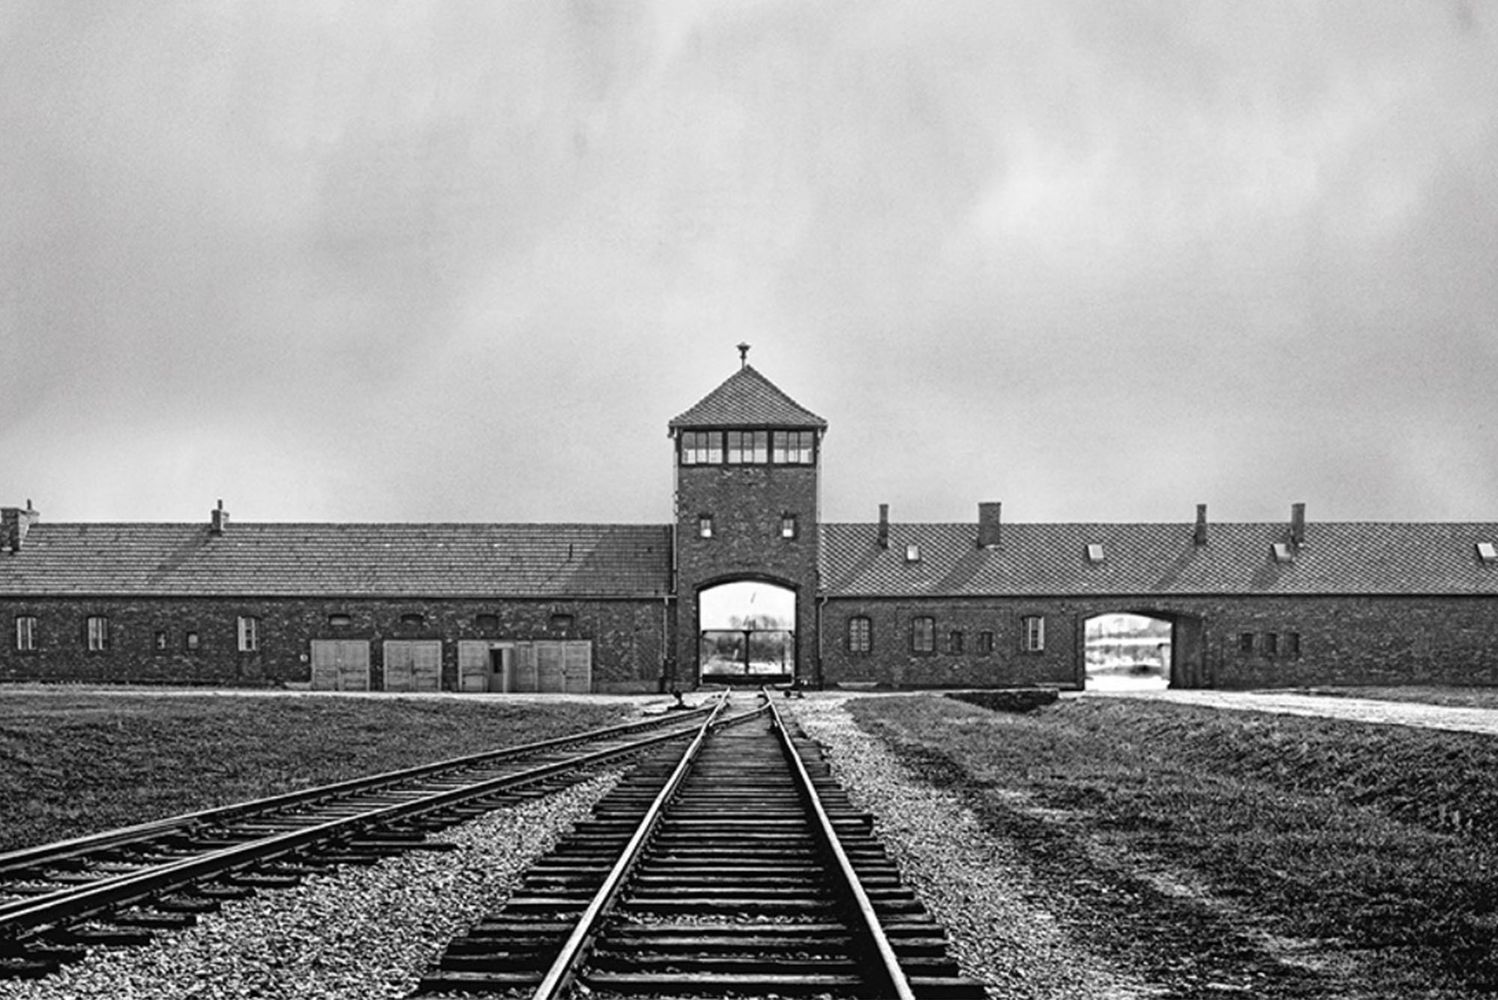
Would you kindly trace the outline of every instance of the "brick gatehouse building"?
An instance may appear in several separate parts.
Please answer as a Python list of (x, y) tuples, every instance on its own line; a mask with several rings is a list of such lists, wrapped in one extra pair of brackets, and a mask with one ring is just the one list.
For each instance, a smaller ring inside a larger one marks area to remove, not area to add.
[[(1337, 683), (1498, 684), (1498, 523), (1315, 523), (1297, 503), (1284, 523), (1209, 523), (1204, 506), (1180, 523), (1005, 523), (998, 503), (978, 503), (972, 523), (899, 523), (882, 507), (873, 523), (824, 523), (819, 516), (819, 464), (828, 423), (792, 400), (746, 362), (730, 378), (668, 424), (675, 466), (675, 515), (671, 525), (231, 523), (221, 504), (204, 523), (47, 523), (30, 506), (4, 508), (0, 524), (0, 618), (8, 632), (0, 658), (2, 680), (307, 686), (320, 689), (631, 692), (686, 688), (742, 669), (815, 686), (913, 686), (1085, 685), (1084, 623), (1101, 614), (1137, 613), (1170, 622), (1169, 681), (1176, 687), (1288, 686)], [(709, 619), (712, 598), (748, 585), (781, 599), (779, 618)]]

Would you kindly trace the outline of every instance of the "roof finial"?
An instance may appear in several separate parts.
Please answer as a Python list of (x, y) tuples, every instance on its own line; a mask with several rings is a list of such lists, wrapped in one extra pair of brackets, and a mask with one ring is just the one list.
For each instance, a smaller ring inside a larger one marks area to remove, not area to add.
[(740, 342), (737, 346), (741, 359), (741, 369), (747, 366), (747, 355), (750, 349), (751, 345), (746, 342)]

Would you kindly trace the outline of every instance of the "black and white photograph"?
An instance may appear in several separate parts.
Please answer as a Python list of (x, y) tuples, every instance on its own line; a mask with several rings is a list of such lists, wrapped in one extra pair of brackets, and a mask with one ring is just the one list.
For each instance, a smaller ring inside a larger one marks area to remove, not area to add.
[(1462, 1000), (1498, 994), (1498, 11), (1490, 0), (826, 0), (0, 0), (0, 1000), (456, 1000), (780, 1000)]

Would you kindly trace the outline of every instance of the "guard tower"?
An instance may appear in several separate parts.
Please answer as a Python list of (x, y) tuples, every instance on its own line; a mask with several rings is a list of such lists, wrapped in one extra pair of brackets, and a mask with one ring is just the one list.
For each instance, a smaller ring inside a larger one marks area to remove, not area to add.
[[(677, 598), (675, 675), (667, 682), (686, 688), (707, 681), (777, 682), (797, 678), (813, 683), (819, 550), (818, 467), (826, 421), (796, 403), (747, 363), (748, 344), (740, 344), (741, 368), (690, 409), (670, 421), (667, 428), (675, 448), (675, 590)], [(783, 609), (772, 617), (760, 614), (751, 606), (739, 606), (726, 621), (725, 603), (755, 601)]]

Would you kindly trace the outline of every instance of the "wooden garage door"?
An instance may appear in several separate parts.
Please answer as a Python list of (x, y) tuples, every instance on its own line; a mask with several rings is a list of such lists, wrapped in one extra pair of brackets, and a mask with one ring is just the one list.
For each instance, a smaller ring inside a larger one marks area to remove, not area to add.
[(440, 690), (441, 659), (441, 640), (387, 640), (383, 644), (384, 690), (395, 692), (434, 692)]
[(484, 640), (459, 640), (458, 647), (459, 690), (466, 692), (483, 692), (491, 690), (492, 680), (491, 642)]
[(361, 640), (311, 640), (311, 685), (314, 690), (348, 691), (357, 690), (370, 690), (370, 651), (368, 642)]
[(592, 642), (585, 640), (575, 640), (564, 643), (565, 668), (564, 691), (571, 693), (587, 693), (591, 691), (591, 662)]
[(563, 642), (544, 641), (535, 643), (537, 670), (537, 690), (544, 693), (559, 693), (566, 691), (565, 662), (565, 649)]

